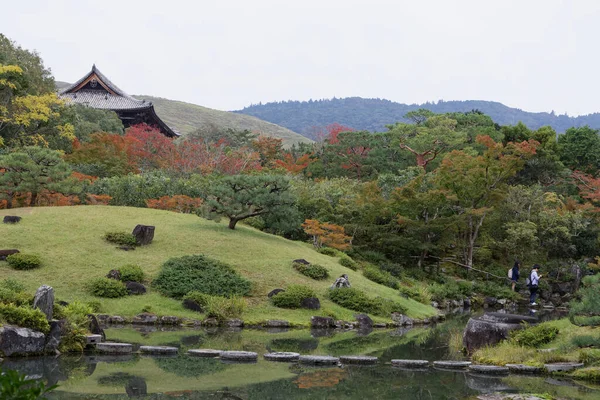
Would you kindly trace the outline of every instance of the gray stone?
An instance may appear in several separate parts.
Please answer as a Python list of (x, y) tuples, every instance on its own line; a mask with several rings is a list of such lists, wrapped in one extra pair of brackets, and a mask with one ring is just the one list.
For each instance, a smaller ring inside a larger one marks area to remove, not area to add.
[(9, 325), (0, 326), (0, 356), (26, 355), (43, 354), (45, 345), (46, 342), (44, 334), (27, 328), (22, 328)]
[(321, 308), (320, 302), (318, 298), (314, 297), (309, 297), (311, 298), (306, 298), (301, 301), (301, 307), (307, 309), (317, 310)]
[(202, 321), (202, 323), (203, 326), (213, 327), (217, 327), (219, 325), (219, 321), (215, 318), (208, 318)]
[(184, 299), (183, 302), (183, 307), (190, 310), (199, 312), (203, 312), (203, 309), (199, 303), (194, 300), (190, 299)]
[(106, 325), (107, 324), (110, 322), (110, 316), (107, 314), (96, 314), (96, 317), (99, 323), (102, 324)]
[(19, 250), (15, 249), (8, 249), (4, 250), (0, 250), (0, 261), (4, 261), (10, 255), (19, 253)]
[(298, 358), (299, 363), (303, 364), (322, 365), (337, 365), (340, 359), (336, 357), (326, 356), (317, 356), (303, 355)]
[(122, 324), (126, 322), (125, 318), (124, 318), (121, 316), (111, 316), (109, 320), (110, 323), (113, 324)]
[(100, 324), (97, 317), (93, 314), (88, 314), (87, 316), (89, 323), (88, 327), (90, 332), (97, 335), (101, 335), (103, 341), (104, 340), (106, 339), (105, 333)]
[(507, 367), (491, 365), (470, 365), (468, 369), (479, 374), (494, 375), (507, 375), (509, 372), (509, 368)]
[(302, 259), (297, 259), (292, 261), (294, 262), (292, 263), (297, 264), (310, 265), (310, 262), (306, 261), (308, 260)]
[(299, 353), (289, 352), (270, 352), (272, 353), (267, 353), (263, 355), (264, 359), (270, 361), (274, 361), (291, 362), (298, 361), (300, 355)]
[(425, 368), (429, 367), (429, 361), (425, 360), (418, 360), (398, 359), (392, 359), (391, 362), (393, 366), (401, 367), (406, 368), (413, 368), (418, 369)]
[(431, 304), (431, 306), (435, 308), (439, 308), (439, 303), (435, 301), (432, 301)]
[(568, 363), (556, 363), (544, 364), (544, 368), (549, 372), (563, 372), (570, 371), (576, 369), (581, 368), (585, 365), (582, 363), (570, 363), (566, 362)]
[(194, 356), (206, 358), (213, 358), (218, 357), (220, 356), (222, 352), (221, 350), (207, 349), (190, 349), (192, 350), (188, 350), (188, 354)]
[(256, 352), (240, 351), (223, 351), (220, 356), (222, 360), (239, 361), (256, 361), (258, 356)]
[(120, 282), (121, 278), (121, 275), (119, 270), (115, 269), (111, 270), (110, 270), (106, 277), (110, 279), (119, 280)]
[(463, 301), (463, 307), (466, 308), (470, 308), (472, 303), (471, 304), (471, 299), (469, 298), (465, 298)]
[(406, 316), (400, 313), (395, 312), (390, 314), (392, 319), (397, 325), (402, 326), (409, 326), (413, 325), (414, 321), (413, 319)]
[(527, 316), (499, 313), (486, 313), (480, 317), (470, 318), (464, 331), (463, 336), (463, 343), (466, 349), (471, 352), (481, 347), (494, 345), (503, 340), (507, 339), (511, 331), (523, 328), (523, 322), (532, 323), (538, 322), (536, 318)]
[(33, 308), (37, 308), (45, 314), (48, 321), (52, 320), (53, 313), (54, 299), (54, 290), (51, 286), (43, 285), (37, 289), (34, 298), (33, 304)]
[(125, 283), (125, 285), (129, 295), (141, 295), (145, 294), (147, 290), (145, 286), (142, 284), (138, 282), (129, 281)]
[(333, 318), (329, 317), (312, 316), (311, 319), (311, 327), (316, 328), (325, 328), (335, 327), (335, 322)]
[(282, 292), (285, 292), (285, 290), (280, 288), (276, 288), (269, 292), (267, 296), (269, 297), (267, 298), (271, 298), (276, 295)]
[(20, 222), (22, 218), (23, 217), (17, 216), (4, 216), (3, 221), (3, 223), (8, 224), (15, 224)]
[(373, 327), (373, 322), (371, 318), (366, 314), (355, 314), (354, 316), (357, 321), (358, 321), (359, 327), (365, 329), (369, 329)]
[(160, 346), (140, 346), (139, 350), (141, 353), (148, 354), (157, 354), (161, 355), (166, 354), (177, 354), (178, 350), (176, 347)]
[(243, 327), (245, 322), (240, 319), (229, 319), (224, 321), (223, 325), (227, 327)]
[(498, 300), (494, 297), (485, 297), (484, 302), (484, 307), (491, 307), (495, 306), (498, 302)]
[(132, 344), (122, 343), (105, 342), (96, 344), (96, 350), (101, 353), (118, 354), (130, 354), (133, 350)]
[(61, 321), (53, 320), (50, 323), (50, 331), (46, 337), (44, 349), (45, 353), (59, 353), (58, 350), (61, 341), (65, 320), (59, 320)]
[(543, 368), (521, 364), (508, 364), (504, 365), (508, 368), (511, 373), (533, 374), (540, 374), (544, 372)]
[(355, 365), (372, 365), (377, 364), (378, 360), (378, 357), (364, 356), (340, 356), (339, 359), (342, 364)]
[(151, 243), (154, 237), (155, 230), (155, 226), (137, 225), (132, 232), (132, 234), (136, 239), (137, 245), (147, 245)]
[(151, 313), (142, 313), (135, 316), (132, 321), (133, 324), (154, 324), (157, 322), (158, 318), (155, 314)]
[(178, 325), (181, 321), (182, 320), (178, 317), (174, 316), (162, 316), (160, 319), (160, 323), (164, 325)]
[(383, 328), (387, 328), (387, 324), (385, 323), (376, 323), (372, 326), (375, 328), (379, 328), (379, 329)]
[(288, 328), (291, 326), (290, 325), (289, 321), (281, 320), (267, 320), (263, 325), (264, 327), (271, 328)]
[(86, 344), (94, 344), (101, 343), (103, 338), (102, 337), (101, 335), (95, 334), (88, 334), (90, 335), (86, 335)]
[(343, 274), (343, 275), (336, 279), (330, 288), (332, 289), (341, 288), (350, 288), (351, 286), (349, 279), (347, 274)]
[(446, 369), (464, 369), (470, 366), (472, 362), (464, 361), (434, 361), (433, 364), (434, 367)]

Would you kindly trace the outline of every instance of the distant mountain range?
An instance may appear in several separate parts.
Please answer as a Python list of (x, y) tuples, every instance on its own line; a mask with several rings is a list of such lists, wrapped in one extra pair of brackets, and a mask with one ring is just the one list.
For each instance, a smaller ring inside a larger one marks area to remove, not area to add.
[(440, 101), (435, 103), (413, 104), (404, 104), (382, 99), (368, 99), (356, 97), (338, 99), (301, 101), (286, 101), (252, 105), (233, 112), (248, 115), (280, 125), (305, 136), (314, 139), (315, 127), (322, 127), (334, 123), (338, 123), (357, 130), (386, 131), (385, 125), (401, 121), (407, 121), (403, 117), (407, 112), (423, 108), (428, 109), (436, 113), (457, 112), (464, 112), (476, 109), (488, 115), (497, 123), (501, 125), (512, 125), (522, 122), (533, 130), (543, 126), (551, 126), (560, 134), (570, 127), (588, 125), (596, 129), (600, 128), (600, 112), (583, 116), (573, 117), (544, 112), (540, 113), (527, 112), (517, 108), (512, 108), (497, 102), (473, 100), (461, 101)]
[[(288, 129), (252, 116), (244, 115), (212, 109), (189, 103), (145, 95), (134, 95), (134, 97), (152, 102), (159, 117), (169, 125), (184, 135), (200, 130), (216, 129), (221, 130), (229, 128), (237, 130), (242, 130), (246, 129), (272, 137), (281, 138), (285, 147), (300, 143), (311, 143), (310, 139)], [(55, 83), (58, 90), (70, 85), (69, 83), (58, 81)]]

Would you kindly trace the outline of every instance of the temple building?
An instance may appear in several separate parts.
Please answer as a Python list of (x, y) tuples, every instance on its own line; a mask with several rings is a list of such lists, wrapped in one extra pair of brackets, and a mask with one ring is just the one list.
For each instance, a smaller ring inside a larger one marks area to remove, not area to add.
[(126, 128), (139, 123), (145, 123), (152, 126), (156, 126), (166, 137), (176, 137), (180, 135), (159, 118), (155, 111), (152, 103), (145, 100), (137, 100), (120, 89), (107, 78), (93, 65), (92, 70), (75, 83), (66, 88), (62, 89), (59, 93), (59, 97), (68, 101), (88, 106), (93, 108), (111, 110), (116, 112)]

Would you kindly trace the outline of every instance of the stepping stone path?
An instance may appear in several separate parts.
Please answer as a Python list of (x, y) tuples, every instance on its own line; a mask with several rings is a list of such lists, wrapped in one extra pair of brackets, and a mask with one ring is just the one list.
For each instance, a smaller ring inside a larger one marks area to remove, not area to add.
[(509, 371), (513, 373), (532, 374), (540, 374), (544, 372), (543, 368), (540, 367), (530, 366), (522, 364), (507, 364), (505, 365), (509, 370)]
[(365, 356), (340, 356), (339, 358), (341, 363), (343, 364), (362, 365), (372, 365), (377, 364), (378, 360), (378, 358), (377, 357)]
[(564, 372), (573, 370), (574, 369), (581, 368), (585, 365), (582, 363), (554, 363), (550, 364), (544, 364), (545, 369), (549, 372)]
[(433, 363), (434, 367), (445, 369), (459, 370), (464, 369), (470, 366), (472, 362), (464, 361), (434, 361)]
[(300, 356), (298, 361), (302, 364), (323, 365), (337, 365), (340, 359), (336, 357), (326, 356), (310, 356), (306, 355), (304, 356)]
[(397, 359), (393, 359), (392, 361), (391, 359), (392, 366), (405, 368), (418, 369), (425, 368), (429, 367), (429, 361), (425, 360), (415, 360)]
[(221, 356), (222, 351), (220, 350), (206, 349), (190, 349), (192, 350), (188, 350), (188, 354), (192, 356), (202, 357), (207, 358), (213, 358)]
[(140, 346), (140, 348), (139, 349), (141, 353), (148, 354), (177, 354), (178, 350), (176, 347), (158, 346)]
[(223, 351), (220, 355), (220, 359), (228, 361), (257, 361), (257, 353), (253, 352), (241, 351)]
[(122, 354), (129, 354), (132, 352), (133, 348), (132, 344), (120, 343), (105, 342), (103, 343), (96, 343), (96, 350), (101, 353)]
[(470, 365), (469, 370), (480, 374), (493, 375), (507, 375), (509, 372), (509, 368), (507, 367), (491, 365)]
[(96, 344), (102, 342), (102, 335), (98, 334), (89, 334), (91, 335), (86, 335), (86, 344)]
[(263, 355), (264, 359), (270, 361), (276, 361), (291, 362), (298, 361), (300, 355), (299, 353), (289, 352), (273, 352), (271, 353), (267, 353)]

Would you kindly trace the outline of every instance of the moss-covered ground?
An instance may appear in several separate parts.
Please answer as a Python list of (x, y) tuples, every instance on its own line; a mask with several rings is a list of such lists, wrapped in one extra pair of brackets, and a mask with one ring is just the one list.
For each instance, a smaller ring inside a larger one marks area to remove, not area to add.
[[(269, 319), (284, 319), (298, 325), (307, 325), (312, 315), (334, 316), (341, 319), (352, 320), (354, 313), (331, 302), (325, 296), (327, 288), (338, 275), (347, 274), (353, 286), (373, 296), (379, 296), (393, 300), (406, 307), (408, 316), (422, 318), (435, 314), (435, 310), (427, 305), (400, 296), (396, 290), (369, 281), (358, 271), (353, 271), (340, 265), (337, 258), (319, 254), (308, 244), (270, 235), (239, 223), (235, 231), (228, 229), (225, 221), (218, 223), (202, 219), (196, 216), (165, 211), (139, 208), (100, 206), (77, 206), (71, 207), (26, 208), (0, 211), (0, 215), (18, 215), (24, 218), (16, 225), (0, 224), (0, 248), (16, 248), (24, 253), (37, 254), (43, 259), (43, 267), (29, 271), (12, 270), (5, 262), (0, 262), (0, 277), (19, 280), (32, 292), (43, 283), (55, 288), (57, 299), (68, 301), (100, 301), (101, 311), (115, 315), (134, 316), (148, 306), (157, 315), (171, 315), (201, 319), (200, 314), (184, 309), (179, 301), (162, 296), (150, 286), (151, 279), (157, 275), (162, 264), (169, 258), (193, 254), (204, 254), (231, 265), (253, 284), (252, 294), (246, 299), (248, 306), (242, 317), (247, 323), (256, 323)], [(146, 273), (149, 292), (141, 296), (130, 296), (118, 299), (106, 299), (91, 296), (86, 289), (86, 283), (91, 279), (104, 276), (111, 270), (126, 264), (139, 264)], [(279, 309), (271, 305), (266, 295), (273, 288), (284, 288), (290, 284), (306, 284), (315, 289), (323, 307), (319, 311)], [(138, 248), (134, 251), (124, 251), (103, 240), (103, 233), (110, 231), (131, 231), (136, 224), (154, 225), (156, 229), (154, 241), (151, 245)], [(324, 281), (315, 281), (300, 274), (291, 267), (291, 261), (300, 258), (326, 266), (332, 278)], [(373, 317), (377, 322), (385, 319)]]

